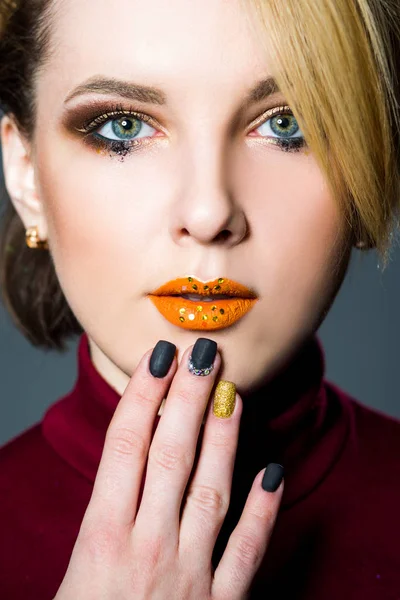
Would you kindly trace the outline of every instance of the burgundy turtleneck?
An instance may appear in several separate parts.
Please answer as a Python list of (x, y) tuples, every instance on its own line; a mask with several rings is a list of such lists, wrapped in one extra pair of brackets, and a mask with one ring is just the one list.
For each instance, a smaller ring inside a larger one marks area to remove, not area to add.
[[(363, 405), (325, 378), (324, 352), (319, 339), (314, 335), (273, 380), (245, 398), (232, 485), (231, 504), (214, 548), (213, 563), (216, 567), (240, 516), (255, 475), (270, 462), (278, 462), (285, 467), (285, 488), (279, 513), (267, 553), (255, 579), (251, 599), (283, 598), (297, 600), (400, 600), (400, 421)], [(120, 396), (102, 377), (92, 364), (87, 335), (82, 334), (78, 349), (78, 374), (74, 389), (49, 407), (41, 421), (0, 447), (0, 600), (52, 600), (64, 577), (84, 513), (90, 499), (107, 429)]]

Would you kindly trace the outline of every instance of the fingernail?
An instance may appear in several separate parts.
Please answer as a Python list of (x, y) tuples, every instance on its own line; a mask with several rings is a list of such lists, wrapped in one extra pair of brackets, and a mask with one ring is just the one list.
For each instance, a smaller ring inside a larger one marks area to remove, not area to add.
[(192, 350), (192, 352), (188, 362), (188, 370), (195, 375), (204, 376), (208, 375), (212, 372), (214, 365), (213, 366), (217, 351), (217, 343), (214, 341), (207, 338), (198, 338)]
[(175, 355), (176, 347), (175, 345), (169, 342), (164, 340), (160, 340), (156, 345), (153, 350), (150, 360), (149, 367), (151, 373), (154, 377), (161, 378), (165, 377), (169, 370), (173, 361)]
[(279, 487), (282, 481), (284, 474), (284, 468), (282, 465), (275, 463), (270, 463), (266, 468), (262, 481), (262, 488), (266, 491), (271, 492), (275, 492)]
[(213, 412), (216, 417), (223, 418), (229, 418), (233, 414), (235, 406), (236, 396), (236, 385), (230, 381), (220, 380), (217, 385), (215, 390), (213, 408)]

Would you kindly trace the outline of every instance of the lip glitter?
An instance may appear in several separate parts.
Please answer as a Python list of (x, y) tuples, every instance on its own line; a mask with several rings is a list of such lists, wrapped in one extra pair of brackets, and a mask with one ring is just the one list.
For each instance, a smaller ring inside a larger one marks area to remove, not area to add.
[(184, 298), (171, 296), (149, 296), (150, 299), (162, 315), (171, 323), (184, 329), (199, 330), (216, 330), (228, 327), (235, 323), (247, 313), (254, 305), (257, 301), (256, 299), (240, 298), (232, 298), (225, 300), (219, 300), (212, 303), (208, 302), (201, 303), (188, 300)]
[[(241, 284), (226, 278), (219, 278), (213, 282), (203, 283), (191, 277), (179, 278), (160, 287), (148, 296), (161, 314), (171, 323), (184, 329), (197, 330), (217, 330), (231, 326), (246, 314), (254, 305), (257, 301), (257, 295), (251, 290)], [(175, 294), (181, 293), (184, 295), (190, 293), (204, 295), (204, 300), (191, 300)], [(210, 303), (210, 296), (214, 297)], [(223, 298), (226, 294), (229, 298)]]

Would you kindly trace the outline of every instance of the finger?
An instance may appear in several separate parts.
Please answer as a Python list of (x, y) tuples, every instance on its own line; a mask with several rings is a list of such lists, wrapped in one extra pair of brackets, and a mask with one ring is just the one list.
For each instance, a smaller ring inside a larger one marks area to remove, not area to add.
[(143, 356), (129, 382), (126, 389), (117, 406), (107, 431), (101, 459), (95, 481), (92, 496), (85, 517), (85, 523), (96, 523), (106, 517), (117, 527), (132, 525), (136, 516), (139, 492), (151, 439), (154, 422), (157, 412), (177, 369), (176, 355), (167, 374), (164, 378), (153, 377), (149, 369), (150, 359), (154, 349), (151, 349)]
[(229, 401), (230, 393), (236, 399), (234, 410), (231, 416), (227, 418), (221, 418), (215, 415), (212, 402), (209, 407), (203, 436), (200, 456), (196, 471), (188, 489), (182, 514), (180, 528), (179, 547), (183, 562), (189, 566), (191, 571), (207, 572), (211, 562), (211, 557), (216, 540), (229, 506), (232, 482), (243, 403), (236, 391), (235, 385), (230, 382), (220, 381), (214, 393), (218, 398), (225, 393), (225, 398)]
[[(284, 484), (283, 480), (276, 492), (266, 492), (261, 485), (266, 468), (256, 476), (249, 494), (240, 520), (230, 536), (227, 546), (215, 572), (212, 588), (212, 597), (217, 599), (226, 598), (237, 600), (247, 596), (256, 573), (266, 552), (275, 523), (282, 497)], [(271, 468), (270, 464), (267, 468)]]
[(209, 346), (211, 353), (210, 363), (215, 366), (207, 376), (198, 376), (189, 371), (188, 362), (196, 345), (200, 350), (205, 338), (199, 338), (195, 345), (188, 348), (184, 354), (167, 396), (165, 406), (151, 445), (148, 458), (146, 477), (141, 504), (136, 519), (134, 528), (136, 537), (142, 544), (144, 539), (168, 537), (170, 544), (177, 544), (179, 531), (179, 515), (183, 495), (193, 465), (200, 428), (207, 404), (221, 361), (216, 344)]

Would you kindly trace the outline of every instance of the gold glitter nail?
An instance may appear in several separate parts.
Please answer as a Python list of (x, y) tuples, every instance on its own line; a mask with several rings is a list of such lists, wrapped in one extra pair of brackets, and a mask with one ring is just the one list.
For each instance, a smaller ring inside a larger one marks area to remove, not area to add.
[(229, 418), (233, 414), (235, 406), (236, 396), (236, 388), (235, 384), (229, 381), (220, 380), (217, 385), (215, 390), (213, 408), (213, 412), (216, 417), (221, 418)]
[(219, 278), (218, 281), (219, 283), (223, 283), (224, 281), (224, 279), (223, 278)]

